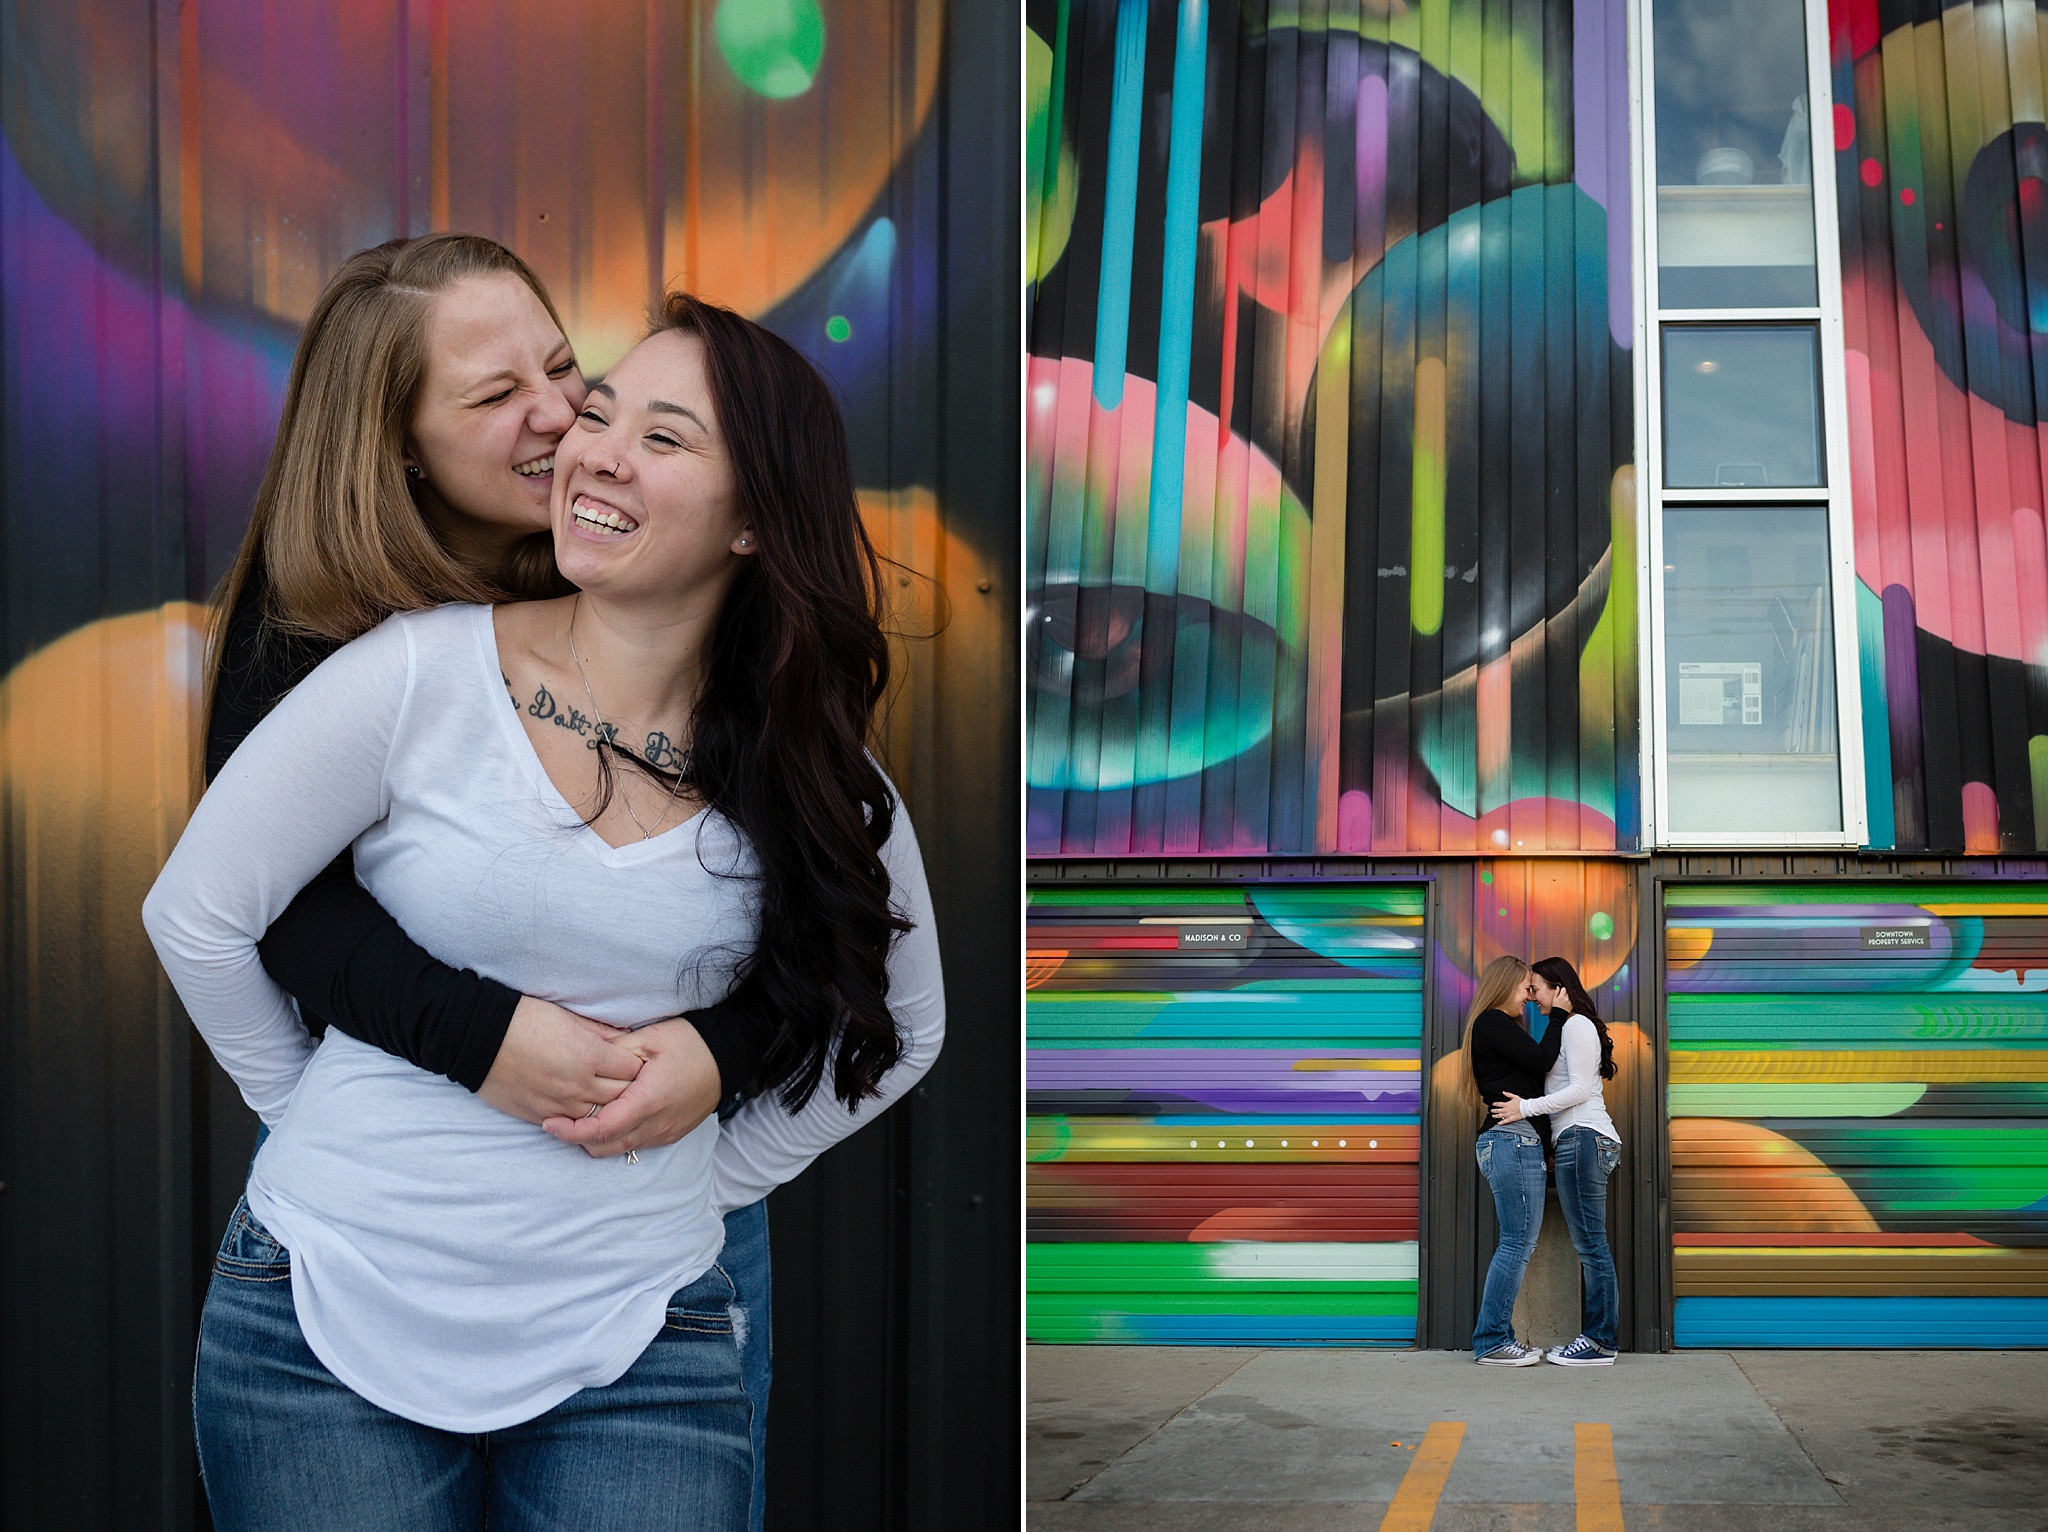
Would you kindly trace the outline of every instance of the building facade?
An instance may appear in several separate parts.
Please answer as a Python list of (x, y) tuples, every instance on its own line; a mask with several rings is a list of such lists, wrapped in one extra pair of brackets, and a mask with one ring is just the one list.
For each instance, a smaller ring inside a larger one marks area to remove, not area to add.
[(1620, 1070), (1607, 1098), (1628, 1143), (1610, 1203), (1627, 1345), (2048, 1345), (2048, 560), (2039, 415), (2048, 403), (2048, 51), (2033, 6), (1879, 6), (1864, 0), (1303, 0), (1035, 0), (1027, 34), (1027, 717), (1030, 1334), (1046, 1341), (1464, 1345), (1495, 1231), (1465, 1122), (1445, 1106), (1474, 977), (1499, 952), (1573, 960), (1615, 1031)]

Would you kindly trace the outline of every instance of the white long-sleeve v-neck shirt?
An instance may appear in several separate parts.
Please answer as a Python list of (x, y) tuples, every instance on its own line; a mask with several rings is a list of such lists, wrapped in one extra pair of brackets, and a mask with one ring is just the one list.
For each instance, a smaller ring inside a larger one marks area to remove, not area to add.
[(1589, 1017), (1575, 1013), (1564, 1020), (1560, 1052), (1545, 1078), (1545, 1095), (1523, 1101), (1522, 1110), (1525, 1117), (1550, 1116), (1553, 1143), (1567, 1128), (1584, 1126), (1618, 1144), (1621, 1138), (1605, 1106), (1600, 1070), (1601, 1048), (1597, 1029)]
[(453, 606), (395, 617), (320, 664), (241, 745), (205, 795), (143, 908), (145, 923), (167, 972), (215, 1056), (272, 1130), (253, 1166), (247, 1197), (257, 1216), (291, 1252), (295, 1312), (312, 1351), (348, 1386), (383, 1409), (441, 1429), (480, 1433), (534, 1418), (577, 1391), (619, 1378), (658, 1332), (669, 1295), (709, 1269), (723, 1242), (723, 1215), (786, 1181), (916, 1083), (939, 1052), (944, 1011), (930, 899), (913, 831), (900, 805), (883, 851), (896, 908), (913, 923), (889, 957), (889, 1002), (907, 1046), (878, 1098), (852, 1114), (825, 1087), (797, 1114), (766, 1098), (631, 1162), (594, 1158), (486, 1105), (463, 1087), (331, 1029), (315, 1048), (288, 997), (263, 971), (256, 943), (301, 887), (352, 843), (358, 878), (419, 944), (437, 956), (600, 1020), (631, 1027), (720, 999), (755, 941), (754, 862), (743, 836), (709, 810), (647, 841), (613, 848), (582, 822), (546, 776), (503, 683), (489, 607)]

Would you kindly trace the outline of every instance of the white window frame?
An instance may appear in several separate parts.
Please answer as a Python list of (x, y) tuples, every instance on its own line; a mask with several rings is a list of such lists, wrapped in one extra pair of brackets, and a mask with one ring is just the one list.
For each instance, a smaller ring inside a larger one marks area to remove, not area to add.
[[(1846, 380), (1826, 0), (1804, 0), (1818, 306), (1774, 309), (1659, 309), (1654, 89), (1654, 36), (1650, 21), (1656, 0), (1629, 0), (1630, 82), (1634, 182), (1633, 245), (1635, 286), (1637, 495), (1639, 608), (1645, 615), (1641, 704), (1645, 848), (1859, 848), (1867, 842), (1850, 457), (1846, 416)], [(1827, 514), (1842, 829), (1809, 832), (1672, 832), (1667, 774), (1663, 517), (1664, 507), (1717, 504), (1824, 504)], [(1668, 491), (1663, 487), (1662, 325), (1800, 322), (1818, 324), (1823, 448), (1827, 485), (1825, 489), (1713, 489)]]

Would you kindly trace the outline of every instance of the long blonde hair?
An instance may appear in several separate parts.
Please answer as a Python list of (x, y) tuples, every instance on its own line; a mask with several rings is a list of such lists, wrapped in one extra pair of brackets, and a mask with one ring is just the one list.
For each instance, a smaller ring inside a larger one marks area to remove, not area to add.
[(506, 275), (524, 282), (559, 326), (560, 318), (539, 279), (515, 253), (482, 236), (443, 233), (388, 242), (353, 254), (327, 283), (307, 321), (293, 362), (275, 442), (237, 558), (216, 597), (208, 696), (219, 669), (227, 620), (260, 568), (265, 595), (262, 630), (346, 642), (395, 613), (459, 601), (484, 603), (560, 592), (548, 532), (523, 540), (506, 571), (476, 570), (451, 555), (433, 534), (407, 482), (402, 459), (427, 365), (426, 330), (433, 298), (468, 277)]
[(1461, 1047), (1464, 1067), (1459, 1072), (1458, 1094), (1462, 1105), (1477, 1114), (1484, 1126), (1488, 1113), (1479, 1093), (1472, 1065), (1471, 1051), (1473, 1030), (1480, 1015), (1489, 1010), (1502, 1010), (1512, 1015), (1519, 1007), (1514, 1002), (1530, 971), (1528, 963), (1512, 955), (1502, 955), (1492, 960), (1481, 973), (1467, 1014)]

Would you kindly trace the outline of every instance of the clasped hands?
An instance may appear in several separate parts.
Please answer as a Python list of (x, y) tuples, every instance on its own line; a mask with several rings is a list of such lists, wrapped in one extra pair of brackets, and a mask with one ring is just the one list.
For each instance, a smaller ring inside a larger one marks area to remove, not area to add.
[(495, 1062), (478, 1095), (487, 1105), (526, 1121), (600, 1159), (676, 1143), (716, 1110), (722, 1086), (716, 1062), (694, 1026), (681, 1016), (633, 1030), (607, 1026), (547, 1001), (524, 995), (517, 1006)]

